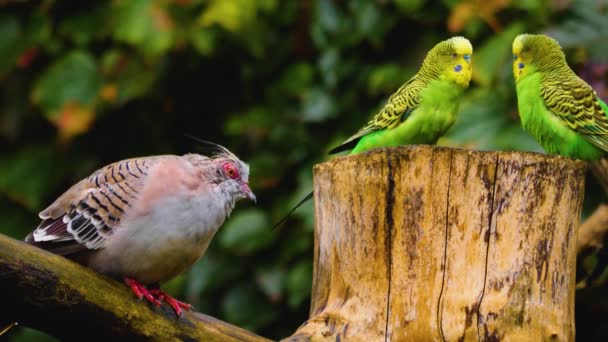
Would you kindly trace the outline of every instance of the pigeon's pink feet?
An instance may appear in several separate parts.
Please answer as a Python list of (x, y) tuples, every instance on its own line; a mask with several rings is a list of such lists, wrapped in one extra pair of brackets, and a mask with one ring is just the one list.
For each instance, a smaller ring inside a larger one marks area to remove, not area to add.
[(170, 306), (172, 307), (178, 317), (181, 317), (183, 314), (182, 308), (183, 309), (188, 311), (192, 309), (191, 305), (187, 303), (177, 300), (169, 295), (163, 291), (159, 289), (149, 289), (149, 293), (154, 296), (159, 302), (164, 301)]
[(162, 303), (157, 299), (156, 299), (144, 285), (135, 280), (131, 278), (125, 277), (124, 281), (130, 288), (139, 300), (140, 299), (144, 298), (150, 302), (156, 305), (160, 305)]
[(125, 277), (124, 281), (131, 289), (134, 294), (140, 299), (144, 298), (149, 301), (149, 302), (158, 306), (164, 301), (172, 308), (180, 318), (183, 314), (183, 309), (188, 311), (192, 309), (191, 305), (180, 301), (170, 296), (162, 290), (156, 288), (154, 289), (148, 289), (142, 284), (135, 280), (131, 278)]

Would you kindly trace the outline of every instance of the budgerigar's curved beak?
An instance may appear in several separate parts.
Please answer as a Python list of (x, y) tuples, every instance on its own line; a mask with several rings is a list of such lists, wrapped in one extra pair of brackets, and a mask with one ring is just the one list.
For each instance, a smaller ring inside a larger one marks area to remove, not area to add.
[(256, 197), (250, 188), (248, 183), (244, 182), (242, 183), (241, 184), (241, 190), (242, 192), (245, 196), (246, 197), (255, 203), (256, 203)]

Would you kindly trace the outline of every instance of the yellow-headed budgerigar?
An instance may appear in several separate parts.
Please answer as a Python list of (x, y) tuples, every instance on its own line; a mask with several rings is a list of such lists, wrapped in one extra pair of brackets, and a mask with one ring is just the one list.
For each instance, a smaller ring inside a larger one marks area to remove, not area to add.
[[(437, 44), (428, 52), (418, 72), (389, 97), (387, 102), (368, 123), (355, 134), (346, 140), (339, 146), (331, 150), (330, 154), (350, 150), (350, 155), (381, 147), (415, 144), (433, 144), (453, 125), (459, 107), (460, 97), (463, 92), (469, 85), (472, 72), (471, 62), (473, 49), (469, 40), (463, 37), (453, 37)], [(296, 209), (303, 203), (312, 197), (312, 191), (286, 215), (277, 225), (281, 223)]]
[(472, 73), (471, 60), (473, 51), (471, 43), (464, 37), (454, 37), (436, 44), (427, 54), (418, 73), (402, 85), (395, 93), (391, 95), (387, 102), (369, 122), (354, 135), (349, 138), (339, 146), (331, 150), (330, 154), (348, 150), (353, 154), (379, 147), (434, 143), (451, 127), (454, 122), (459, 105), (460, 94), (468, 87)]
[(556, 40), (544, 35), (521, 34), (513, 41), (513, 70), (517, 92), (519, 113), (523, 128), (531, 134), (542, 146), (546, 152), (586, 160), (597, 160), (608, 152), (608, 107), (588, 84), (577, 76), (569, 67), (559, 44)]

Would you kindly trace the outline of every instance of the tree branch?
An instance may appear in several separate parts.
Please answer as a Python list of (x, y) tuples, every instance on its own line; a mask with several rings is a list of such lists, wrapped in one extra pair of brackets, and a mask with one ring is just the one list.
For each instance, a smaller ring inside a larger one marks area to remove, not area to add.
[(577, 255), (581, 255), (581, 253), (591, 248), (598, 249), (602, 247), (605, 236), (608, 231), (608, 205), (602, 203), (593, 213), (588, 219), (580, 225), (577, 243)]
[(0, 301), (4, 309), (0, 311), (0, 321), (8, 322), (15, 321), (51, 334), (63, 340), (81, 340), (85, 339), (143, 341), (157, 340), (162, 341), (243, 341), (260, 342), (268, 340), (219, 320), (196, 312), (187, 312), (179, 320), (168, 306), (155, 307), (144, 301), (138, 301), (128, 289), (120, 283), (62, 257), (55, 255), (0, 234)]

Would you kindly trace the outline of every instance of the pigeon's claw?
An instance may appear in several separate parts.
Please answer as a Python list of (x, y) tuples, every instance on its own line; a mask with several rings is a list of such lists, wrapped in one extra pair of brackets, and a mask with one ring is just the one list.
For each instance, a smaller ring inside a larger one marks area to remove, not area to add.
[(183, 313), (183, 309), (189, 312), (192, 308), (190, 304), (180, 301), (172, 297), (163, 291), (159, 289), (152, 289), (148, 292), (155, 297), (159, 302), (164, 301), (170, 306), (171, 306), (174, 311), (178, 317), (182, 317)]
[(161, 305), (163, 301), (167, 303), (175, 312), (178, 317), (181, 317), (183, 314), (183, 310), (191, 311), (192, 307), (190, 304), (177, 300), (169, 295), (165, 292), (157, 288), (151, 289), (146, 288), (143, 284), (131, 278), (125, 277), (124, 281), (130, 288), (137, 298), (141, 299), (144, 298), (151, 303), (157, 306)]
[(125, 277), (124, 281), (130, 288), (137, 298), (141, 300), (143, 298), (156, 305), (160, 305), (162, 303), (157, 299), (156, 299), (144, 285), (135, 280), (131, 278)]

